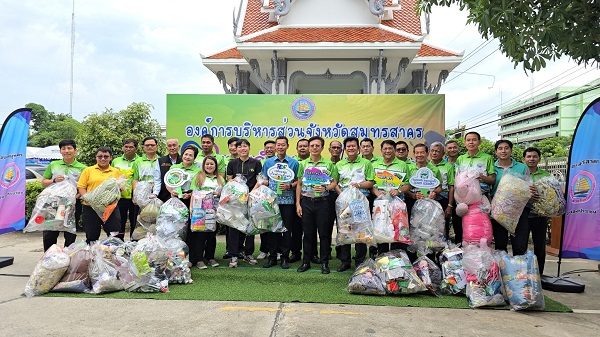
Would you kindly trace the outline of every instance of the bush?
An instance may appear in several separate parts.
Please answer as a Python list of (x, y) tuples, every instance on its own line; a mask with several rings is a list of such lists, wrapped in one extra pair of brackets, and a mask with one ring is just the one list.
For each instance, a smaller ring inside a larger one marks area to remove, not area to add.
[(35, 206), (36, 201), (38, 196), (41, 192), (44, 189), (39, 181), (31, 182), (26, 183), (26, 209), (25, 220), (28, 221)]

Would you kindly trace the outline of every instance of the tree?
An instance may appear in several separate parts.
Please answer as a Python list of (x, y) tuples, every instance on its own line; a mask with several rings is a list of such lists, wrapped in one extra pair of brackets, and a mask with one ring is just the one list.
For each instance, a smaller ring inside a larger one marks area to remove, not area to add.
[[(128, 138), (136, 139), (141, 144), (142, 139), (148, 136), (153, 136), (157, 138), (159, 145), (159, 153), (164, 153), (165, 149), (165, 144), (158, 121), (151, 118), (152, 105), (145, 103), (132, 103), (125, 109), (115, 113), (112, 109), (107, 109), (103, 112), (99, 114), (91, 114), (85, 117), (77, 140), (79, 152), (79, 160), (89, 165), (93, 165), (96, 162), (94, 157), (99, 146), (109, 146), (113, 151), (113, 158), (122, 154), (122, 140)], [(138, 154), (143, 154), (139, 145)]]
[(537, 148), (540, 150), (542, 158), (547, 157), (557, 158), (558, 157), (567, 157), (569, 154), (569, 149), (572, 142), (572, 136), (558, 136), (556, 137), (548, 138), (532, 144), (532, 146)]
[(590, 1), (582, 0), (559, 0), (549, 1), (527, 0), (507, 0), (499, 1), (477, 0), (418, 0), (418, 12), (430, 13), (434, 5), (448, 7), (452, 4), (458, 4), (461, 10), (469, 10), (468, 23), (474, 23), (484, 39), (497, 38), (500, 43), (500, 50), (514, 62), (515, 68), (521, 62), (526, 71), (538, 71), (546, 66), (546, 60), (554, 60), (564, 55), (571, 57), (577, 64), (600, 63), (600, 43), (598, 22), (600, 22), (600, 3), (595, 0)]
[(44, 106), (39, 104), (33, 103), (29, 103), (25, 105), (26, 108), (30, 108), (32, 110), (31, 117), (31, 122), (30, 129), (35, 132), (39, 131), (49, 124), (53, 119), (54, 112), (48, 112)]
[(33, 133), (29, 138), (28, 144), (31, 146), (42, 147), (53, 145), (57, 145), (62, 139), (76, 139), (81, 128), (81, 123), (67, 115), (63, 114), (55, 115), (50, 115), (50, 121), (46, 123), (46, 126)]

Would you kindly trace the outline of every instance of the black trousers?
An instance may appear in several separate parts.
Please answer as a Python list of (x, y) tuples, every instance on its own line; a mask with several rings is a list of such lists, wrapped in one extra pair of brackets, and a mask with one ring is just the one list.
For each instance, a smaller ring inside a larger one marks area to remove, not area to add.
[(199, 262), (205, 260), (215, 259), (216, 241), (216, 232), (193, 232), (189, 230), (188, 231), (186, 242), (189, 248), (189, 261), (194, 265)]
[[(529, 226), (528, 221), (529, 209), (525, 208), (519, 218), (515, 233), (510, 235), (510, 239), (512, 247), (513, 256), (526, 254), (529, 238)], [(502, 250), (507, 251), (509, 234), (507, 229), (506, 229), (495, 220), (491, 218), (494, 241), (496, 250)]]
[(92, 242), (97, 241), (100, 237), (101, 231), (103, 227), (105, 232), (109, 237), (111, 232), (118, 232), (120, 228), (120, 213), (115, 209), (109, 217), (106, 222), (103, 222), (98, 215), (92, 208), (91, 206), (83, 205), (82, 210), (82, 219), (86, 236), (86, 241), (88, 244)]
[[(254, 241), (255, 235), (249, 236), (242, 232), (236, 229), (230, 227), (229, 230), (227, 247), (227, 251), (230, 256), (235, 257), (240, 256), (240, 252), (246, 255), (253, 255), (255, 249), (255, 245)], [(240, 244), (244, 243), (243, 251), (240, 250)]]
[[(449, 239), (450, 219), (449, 217), (445, 217), (445, 224), (444, 231), (445, 239), (447, 240)], [(449, 201), (447, 198), (442, 197), (438, 200), (436, 199), (440, 204), (445, 215), (445, 213), (446, 209), (448, 205)]]
[(331, 237), (332, 229), (329, 222), (330, 218), (328, 197), (312, 198), (302, 197), (301, 203), (302, 211), (302, 221), (304, 234), (303, 243), (304, 250), (303, 263), (310, 264), (312, 256), (316, 255), (316, 236), (318, 231), (320, 245), (321, 261), (327, 261), (331, 259)]
[(120, 215), (121, 220), (120, 223), (120, 231), (118, 237), (124, 240), (127, 219), (130, 223), (130, 237), (131, 237), (136, 226), (136, 218), (139, 212), (139, 206), (135, 205), (131, 199), (127, 199), (121, 198), (118, 202), (118, 208)]
[(260, 240), (259, 251), (265, 253), (269, 253), (269, 233), (261, 233), (260, 236)]
[[(289, 204), (280, 204), (279, 207), (284, 226), (288, 230), (283, 233), (264, 233), (267, 239), (267, 243), (269, 255), (269, 260), (275, 261), (277, 258), (277, 252), (282, 254), (282, 259), (288, 259), (289, 257), (292, 238), (292, 228), (294, 220), (295, 209), (295, 205)], [(261, 239), (262, 241), (262, 234)]]
[(459, 217), (456, 213), (456, 202), (453, 203), (452, 220), (452, 226), (454, 230), (455, 236), (454, 243), (457, 244), (462, 244), (463, 239), (462, 222), (462, 217)]
[(541, 276), (543, 273), (545, 264), (546, 252), (546, 235), (548, 227), (548, 218), (536, 216), (536, 217), (528, 217), (529, 231), (531, 232), (534, 249), (534, 253), (538, 261), (539, 270)]

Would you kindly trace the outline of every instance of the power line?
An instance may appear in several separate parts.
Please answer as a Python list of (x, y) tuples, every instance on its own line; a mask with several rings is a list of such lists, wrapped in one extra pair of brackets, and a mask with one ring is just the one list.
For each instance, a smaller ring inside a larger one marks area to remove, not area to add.
[[(575, 92), (570, 94), (559, 98), (554, 98), (550, 100), (549, 100), (543, 104), (530, 107), (527, 108), (522, 110), (522, 112), (526, 112), (535, 109), (548, 105), (552, 104), (565, 99), (585, 93), (596, 89), (600, 88), (600, 84), (597, 85), (577, 92)], [(465, 130), (469, 130), (483, 126), (500, 121), (502, 119), (500, 118), (487, 122), (474, 126), (463, 129)]]
[(456, 76), (446, 81), (445, 84), (446, 85), (453, 80), (457, 78), (463, 74), (465, 72), (469, 70), (477, 65), (490, 56), (498, 50), (493, 50), (493, 51), (483, 58), (476, 63), (472, 65), (472, 66), (468, 68), (464, 71)]
[[(512, 104), (519, 99), (531, 92), (527, 91), (512, 98), (507, 101), (500, 104), (481, 113), (467, 119), (463, 121), (466, 123), (476, 121), (488, 116), (501, 110), (503, 106)], [(565, 77), (574, 75), (585, 68), (580, 68), (574, 71), (571, 71), (579, 66), (575, 66), (565, 72), (562, 77), (550, 79), (542, 83), (535, 87), (534, 93), (538, 93), (540, 91), (544, 88), (549, 86), (564, 79)], [(559, 86), (572, 80), (573, 79), (568, 79), (557, 86)]]

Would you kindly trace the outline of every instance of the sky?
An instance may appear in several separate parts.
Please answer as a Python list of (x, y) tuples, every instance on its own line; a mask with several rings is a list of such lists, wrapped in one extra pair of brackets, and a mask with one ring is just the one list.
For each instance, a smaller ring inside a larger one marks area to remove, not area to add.
[[(109, 107), (117, 111), (134, 102), (145, 102), (154, 105), (153, 117), (162, 124), (166, 124), (166, 94), (218, 94), (224, 92), (215, 75), (202, 65), (200, 54), (209, 55), (235, 46), (232, 31), (232, 12), (239, 0), (200, 1), (196, 0), (147, 1), (133, 0), (75, 0), (75, 45), (74, 54), (73, 117), (81, 121), (89, 113), (100, 113)], [(578, 87), (600, 77), (600, 70), (595, 66), (578, 66), (566, 57), (548, 64), (545, 69), (528, 76), (520, 65), (516, 67), (499, 51), (497, 40), (487, 41), (482, 39), (475, 26), (466, 24), (467, 15), (456, 7), (448, 8), (435, 7), (431, 16), (431, 31), (427, 39), (434, 44), (465, 52), (465, 61), (450, 74), (440, 93), (446, 95), (446, 128), (452, 128), (459, 124), (474, 128), (490, 140), (497, 140), (497, 114), (502, 106), (525, 99), (560, 85)], [(4, 120), (9, 113), (31, 102), (43, 105), (49, 112), (70, 113), (71, 44), (72, 0), (39, 1), (33, 0), (0, 0), (0, 121)]]

